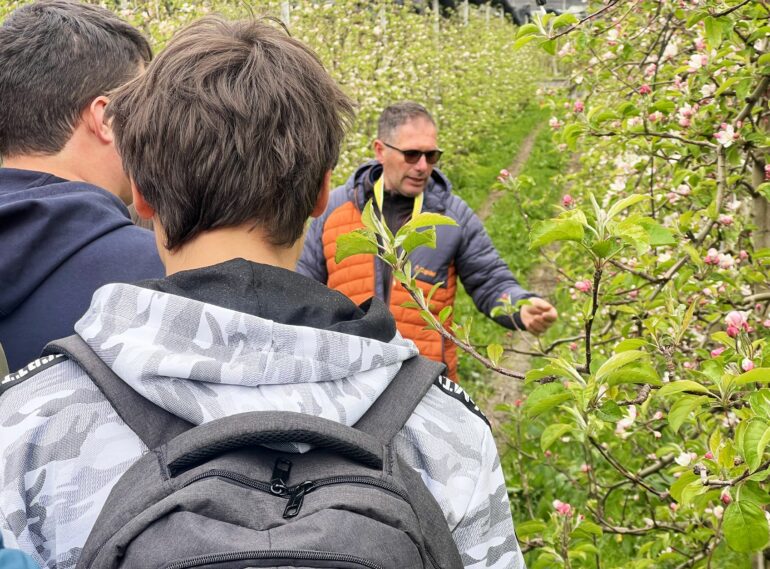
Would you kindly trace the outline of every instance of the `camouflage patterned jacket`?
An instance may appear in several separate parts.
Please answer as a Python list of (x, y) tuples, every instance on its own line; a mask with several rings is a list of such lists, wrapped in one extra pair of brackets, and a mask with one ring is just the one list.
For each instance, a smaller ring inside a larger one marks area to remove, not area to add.
[[(340, 294), (292, 272), (235, 259), (214, 267), (179, 273), (165, 279), (135, 285), (111, 284), (98, 289), (87, 312), (76, 325), (76, 331), (111, 369), (141, 395), (195, 425), (235, 413), (257, 410), (286, 410), (314, 414), (352, 426), (396, 374), (402, 362), (417, 353), (412, 343), (401, 338), (385, 305), (376, 300), (357, 307)], [(3, 380), (7, 389), (0, 397), (0, 531), (7, 547), (18, 547), (46, 568), (73, 568), (105, 500), (119, 477), (147, 450), (77, 364), (65, 359), (36, 365), (24, 381)], [(468, 397), (452, 382), (439, 380), (424, 398), (396, 439), (395, 449), (419, 472), (442, 508), (467, 568), (519, 569), (525, 567), (515, 536), (502, 470), (490, 429)]]

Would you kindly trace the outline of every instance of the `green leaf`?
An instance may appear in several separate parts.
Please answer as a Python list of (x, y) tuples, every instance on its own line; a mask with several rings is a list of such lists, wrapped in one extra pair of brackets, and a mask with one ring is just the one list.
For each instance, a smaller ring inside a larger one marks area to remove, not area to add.
[(697, 10), (690, 16), (685, 24), (686, 28), (690, 28), (702, 20), (710, 13), (706, 10)]
[(556, 44), (555, 40), (548, 39), (540, 43), (539, 46), (550, 55), (556, 55)]
[(676, 109), (676, 105), (674, 102), (667, 99), (662, 99), (651, 105), (651, 109), (655, 111), (659, 111), (665, 114), (669, 114)]
[(665, 384), (658, 392), (658, 396), (666, 396), (687, 391), (706, 394), (711, 394), (710, 390), (701, 384), (691, 380), (679, 380)]
[(438, 320), (443, 324), (449, 317), (453, 311), (453, 307), (451, 306), (445, 306), (440, 312), (438, 316)]
[(750, 395), (749, 400), (750, 406), (753, 412), (758, 416), (770, 419), (770, 389), (762, 389)]
[(569, 149), (575, 151), (577, 148), (577, 142), (579, 138), (585, 130), (585, 127), (580, 123), (569, 123), (564, 129), (562, 136)]
[(712, 16), (708, 16), (704, 20), (708, 45), (710, 49), (717, 49), (722, 39), (722, 26), (720, 22)]
[(365, 228), (373, 232), (376, 232), (376, 225), (374, 219), (373, 201), (370, 199), (365, 205), (361, 216), (362, 222)]
[(540, 520), (529, 520), (524, 522), (516, 524), (516, 533), (519, 538), (525, 538), (542, 533), (548, 526)]
[(732, 86), (739, 81), (739, 78), (734, 77), (730, 77), (721, 84), (713, 96), (717, 97)]
[(684, 488), (694, 482), (700, 483), (700, 477), (691, 471), (687, 471), (682, 474), (672, 485), (669, 491), (672, 498), (681, 504), (682, 501), (682, 495)]
[(711, 339), (733, 349), (735, 348), (735, 341), (723, 331), (720, 331), (715, 333), (711, 334)]
[(512, 46), (515, 51), (520, 49), (534, 40), (535, 40), (540, 36), (532, 34), (534, 35), (526, 35), (517, 39)]
[(565, 389), (561, 383), (554, 382), (539, 386), (530, 394), (525, 403), (523, 408), (529, 417), (535, 417), (543, 413), (572, 398), (572, 395)]
[(641, 359), (647, 357), (647, 353), (639, 350), (630, 350), (615, 354), (604, 363), (596, 372), (596, 381), (601, 382), (611, 373), (631, 363)]
[(741, 450), (744, 459), (751, 470), (756, 470), (760, 465), (765, 448), (770, 440), (770, 424), (761, 419), (755, 418), (749, 420), (743, 433)]
[(638, 223), (640, 224), (648, 234), (650, 238), (649, 242), (651, 246), (659, 246), (674, 245), (678, 243), (678, 241), (674, 236), (673, 232), (654, 221), (648, 220), (643, 220)]
[(615, 423), (624, 417), (624, 412), (616, 402), (610, 400), (605, 402), (597, 411), (597, 416), (604, 421)]
[(698, 397), (688, 396), (683, 396), (671, 406), (668, 416), (668, 423), (671, 428), (676, 434), (684, 421), (688, 419), (691, 413), (696, 412), (708, 401), (708, 397), (702, 396)]
[(740, 386), (755, 382), (760, 383), (770, 383), (770, 368), (756, 368), (738, 376), (735, 382), (735, 385)]
[(515, 38), (522, 38), (529, 35), (538, 34), (539, 30), (538, 26), (532, 23), (527, 23), (519, 28)]
[(400, 245), (404, 251), (408, 254), (418, 247), (423, 246), (427, 246), (431, 248), (436, 248), (436, 233), (434, 229), (429, 229), (424, 231), (414, 231), (406, 235)]
[(613, 350), (616, 354), (624, 351), (633, 350), (650, 345), (646, 340), (639, 338), (630, 338), (621, 341), (615, 346)]
[(557, 241), (582, 241), (584, 234), (583, 224), (573, 219), (552, 219), (554, 220), (542, 221), (535, 223), (530, 236), (530, 249), (541, 247)]
[(620, 200), (611, 206), (608, 212), (608, 218), (612, 219), (613, 218), (626, 209), (638, 203), (649, 199), (649, 197), (645, 195), (636, 194)]
[(573, 426), (566, 424), (553, 424), (545, 428), (541, 436), (540, 442), (541, 450), (544, 452), (553, 445), (553, 443), (568, 433), (572, 432)]
[(555, 30), (564, 27), (572, 25), (578, 23), (578, 19), (572, 12), (566, 12), (561, 14), (552, 21), (552, 29)]
[(399, 234), (408, 232), (408, 231), (423, 227), (448, 226), (457, 226), (457, 222), (453, 219), (447, 216), (438, 213), (424, 212), (415, 216), (399, 230)]
[(598, 537), (602, 537), (602, 530), (600, 526), (590, 521), (584, 520), (574, 529), (570, 537), (577, 538), (590, 538), (594, 536)]
[(335, 262), (339, 263), (347, 258), (357, 254), (378, 254), (378, 245), (373, 235), (366, 230), (358, 229), (346, 234), (339, 235), (336, 242), (337, 246), (335, 257)]
[(662, 382), (656, 368), (648, 362), (640, 362), (635, 364), (626, 366), (607, 375), (605, 382), (611, 386), (626, 384), (649, 384), (655, 386), (661, 386)]
[(727, 508), (724, 513), (722, 526), (726, 540), (730, 548), (739, 552), (745, 552), (760, 551), (767, 545), (769, 537), (768, 530), (768, 523), (763, 510), (757, 505), (751, 502), (735, 500)]
[(486, 347), (487, 354), (490, 360), (496, 365), (498, 365), (503, 354), (503, 347), (498, 344), (491, 344)]

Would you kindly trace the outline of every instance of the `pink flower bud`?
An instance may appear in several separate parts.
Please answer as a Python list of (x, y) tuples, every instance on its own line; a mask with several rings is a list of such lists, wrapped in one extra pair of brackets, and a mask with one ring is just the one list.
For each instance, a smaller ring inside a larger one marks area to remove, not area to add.
[(742, 361), (741, 366), (742, 370), (745, 372), (751, 371), (755, 366), (754, 362), (748, 358), (744, 358)]
[(704, 458), (708, 460), (713, 460), (713, 453), (710, 451), (709, 451), (705, 453)]
[(687, 361), (683, 363), (683, 367), (686, 369), (690, 370), (695, 368), (696, 366), (696, 364), (692, 362), (688, 361)]
[(746, 315), (741, 312), (737, 311), (730, 311), (725, 318), (725, 323), (729, 326), (733, 326), (740, 329), (741, 328), (748, 330), (748, 324), (747, 320)]
[(552, 452), (550, 450), (546, 450), (544, 453), (544, 455), (547, 459), (548, 458), (552, 457)]
[(565, 517), (570, 516), (572, 512), (572, 508), (570, 504), (562, 502), (559, 500), (554, 500), (552, 504), (558, 514)]
[(669, 506), (672, 511), (675, 512), (678, 510), (679, 506), (677, 503), (673, 502), (669, 504)]
[(591, 470), (591, 466), (587, 464), (582, 464), (581, 467), (581, 472), (586, 473), (587, 473)]
[(733, 221), (733, 220), (732, 216), (724, 214), (720, 215), (718, 220), (721, 225), (727, 226), (732, 225)]
[(628, 296), (629, 298), (633, 300), (637, 298), (638, 298), (639, 292), (637, 289), (629, 291)]
[(719, 347), (714, 349), (710, 352), (712, 357), (718, 357), (724, 352), (726, 348), (724, 347)]
[(573, 204), (574, 206), (574, 198), (569, 194), (565, 194), (562, 199), (562, 203), (563, 207), (568, 208), (570, 208)]
[(652, 91), (651, 87), (648, 84), (644, 84), (640, 86), (638, 91), (640, 95), (644, 96), (649, 95)]
[(764, 167), (764, 176), (765, 180), (770, 180), (770, 164), (766, 164)]
[(517, 408), (522, 406), (523, 402), (523, 400), (521, 399), (516, 399), (514, 402), (514, 406), (517, 407)]
[(572, 351), (577, 351), (578, 347), (578, 344), (575, 342), (571, 342), (569, 345), (569, 349)]
[(592, 285), (591, 281), (586, 279), (586, 280), (577, 281), (574, 286), (577, 290), (584, 293), (588, 293), (592, 289)]
[(727, 333), (729, 337), (734, 338), (737, 336), (740, 330), (739, 328), (731, 325), (730, 324), (727, 328), (726, 333)]
[(763, 320), (763, 326), (767, 328), (770, 328), (770, 318)]
[(584, 103), (581, 101), (576, 101), (574, 104), (573, 109), (575, 113), (581, 113), (585, 110)]
[(691, 126), (691, 122), (690, 118), (682, 117), (678, 122), (679, 125), (684, 128), (687, 128)]
[(720, 499), (723, 504), (728, 505), (732, 502), (732, 499), (730, 494), (729, 489), (725, 488), (722, 492), (720, 498)]

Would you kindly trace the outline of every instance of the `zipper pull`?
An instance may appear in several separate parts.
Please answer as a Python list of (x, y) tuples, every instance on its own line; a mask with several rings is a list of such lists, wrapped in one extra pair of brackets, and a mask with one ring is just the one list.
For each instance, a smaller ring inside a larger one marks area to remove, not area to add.
[(312, 481), (305, 481), (294, 488), (291, 492), (288, 503), (283, 515), (284, 518), (291, 518), (296, 516), (300, 512), (304, 499), (305, 494), (311, 491), (315, 488), (315, 483)]
[(289, 460), (282, 458), (278, 458), (275, 463), (272, 474), (270, 492), (276, 495), (284, 495), (287, 490), (287, 483), (289, 479), (292, 464)]

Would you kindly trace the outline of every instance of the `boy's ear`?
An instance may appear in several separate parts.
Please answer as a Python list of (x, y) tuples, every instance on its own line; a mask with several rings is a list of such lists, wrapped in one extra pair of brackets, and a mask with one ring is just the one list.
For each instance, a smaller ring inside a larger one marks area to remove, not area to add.
[(312, 217), (320, 217), (324, 212), (328, 204), (331, 187), (332, 170), (328, 170), (324, 175), (315, 206), (311, 214)]
[(105, 121), (105, 112), (109, 99), (104, 96), (97, 96), (86, 109), (81, 116), (89, 130), (104, 144), (110, 144), (114, 142), (113, 134), (109, 125)]
[(131, 188), (133, 201), (133, 205), (140, 218), (147, 220), (152, 219), (155, 215), (155, 210), (143, 197), (138, 187), (132, 178), (131, 183)]

